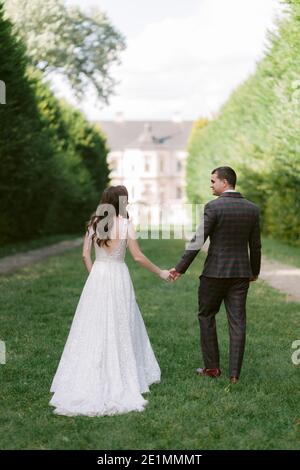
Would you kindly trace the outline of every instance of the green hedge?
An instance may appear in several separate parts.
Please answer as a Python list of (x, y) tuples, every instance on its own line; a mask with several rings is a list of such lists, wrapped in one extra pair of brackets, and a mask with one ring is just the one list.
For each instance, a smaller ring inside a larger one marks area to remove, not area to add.
[(84, 229), (84, 223), (97, 204), (100, 194), (108, 183), (107, 149), (104, 136), (86, 120), (82, 114), (68, 105), (57, 100), (47, 84), (43, 82), (40, 73), (29, 68), (24, 47), (20, 40), (13, 35), (11, 23), (3, 17), (3, 4), (0, 3), (0, 79), (6, 83), (6, 104), (0, 105), (0, 198), (1, 202), (0, 219), (0, 242), (5, 243), (9, 241), (27, 239), (43, 234), (70, 233)]
[(27, 238), (33, 233), (40, 229), (43, 223), (44, 203), (45, 199), (51, 190), (51, 176), (53, 172), (52, 154), (54, 150), (48, 137), (43, 127), (36, 100), (33, 85), (26, 75), (27, 61), (24, 48), (21, 42), (13, 36), (10, 22), (3, 19), (3, 6), (0, 2), (0, 79), (6, 83), (6, 104), (0, 105), (0, 199), (1, 203), (0, 218), (0, 241), (5, 242), (11, 239)]
[(290, 0), (287, 17), (279, 24), (278, 32), (269, 36), (269, 45), (265, 57), (258, 65), (255, 73), (234, 92), (220, 111), (218, 116), (205, 127), (194, 133), (190, 142), (187, 169), (187, 183), (189, 200), (205, 202), (211, 197), (209, 188), (210, 172), (217, 165), (232, 165), (238, 173), (238, 187), (244, 195), (258, 204), (262, 212), (262, 222), (265, 233), (295, 245), (300, 245), (299, 231), (300, 225), (300, 87), (300, 18), (299, 1)]

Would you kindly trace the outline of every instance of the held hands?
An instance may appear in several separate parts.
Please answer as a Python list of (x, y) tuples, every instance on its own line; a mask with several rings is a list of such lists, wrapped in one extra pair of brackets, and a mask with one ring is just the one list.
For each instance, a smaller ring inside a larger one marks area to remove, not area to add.
[(169, 270), (170, 275), (171, 277), (171, 281), (174, 282), (178, 279), (180, 278), (181, 274), (177, 272), (175, 268), (173, 268)]
[(168, 282), (170, 282), (172, 279), (172, 277), (169, 271), (167, 270), (160, 270), (159, 277), (164, 280)]
[(173, 268), (169, 270), (160, 270), (159, 277), (164, 280), (168, 282), (174, 282), (182, 275), (176, 271), (175, 268)]
[(176, 272), (175, 268), (170, 269), (172, 270), (161, 270), (159, 274), (159, 277), (164, 280), (168, 282), (173, 282), (177, 280), (181, 275), (180, 273)]

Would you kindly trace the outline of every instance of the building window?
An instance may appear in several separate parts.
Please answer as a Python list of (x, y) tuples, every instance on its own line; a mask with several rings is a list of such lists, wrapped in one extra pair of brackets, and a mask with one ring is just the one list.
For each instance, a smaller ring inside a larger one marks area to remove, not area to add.
[(160, 172), (163, 172), (164, 170), (164, 161), (162, 157), (160, 160)]
[(176, 197), (177, 199), (181, 199), (182, 197), (182, 191), (181, 187), (177, 187), (176, 192)]
[(135, 194), (134, 187), (133, 186), (131, 191), (132, 197), (133, 200), (135, 196)]
[(180, 173), (182, 169), (182, 164), (180, 160), (177, 160), (177, 172)]
[(146, 198), (150, 196), (151, 192), (151, 185), (147, 184), (146, 183), (144, 187), (144, 191), (143, 194), (145, 198), (146, 196)]
[(150, 171), (150, 162), (151, 158), (150, 156), (146, 156), (145, 159), (144, 171), (147, 173)]

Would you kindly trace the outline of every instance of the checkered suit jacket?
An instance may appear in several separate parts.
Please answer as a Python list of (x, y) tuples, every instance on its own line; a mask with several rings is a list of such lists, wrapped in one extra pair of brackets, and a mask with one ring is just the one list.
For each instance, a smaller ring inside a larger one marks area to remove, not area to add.
[(197, 255), (207, 238), (210, 237), (210, 244), (202, 275), (207, 277), (222, 278), (248, 278), (252, 276), (258, 276), (260, 271), (261, 257), (261, 246), (259, 216), (259, 210), (257, 206), (243, 197), (240, 192), (225, 192), (221, 196), (207, 204), (204, 209), (204, 216), (200, 224), (194, 237), (189, 244), (181, 259), (175, 267), (176, 271), (180, 273), (185, 273), (191, 263)]

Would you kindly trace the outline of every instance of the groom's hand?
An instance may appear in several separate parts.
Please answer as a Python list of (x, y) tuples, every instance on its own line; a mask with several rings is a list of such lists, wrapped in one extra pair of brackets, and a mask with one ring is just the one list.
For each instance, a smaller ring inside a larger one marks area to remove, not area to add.
[(250, 279), (250, 282), (253, 282), (257, 280), (258, 278), (258, 276), (254, 276), (250, 277), (249, 281)]
[(181, 274), (177, 272), (175, 268), (173, 268), (169, 270), (171, 278), (172, 278), (172, 281), (176, 281), (181, 275)]

